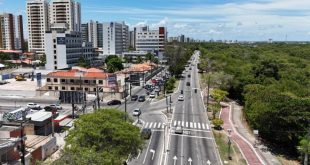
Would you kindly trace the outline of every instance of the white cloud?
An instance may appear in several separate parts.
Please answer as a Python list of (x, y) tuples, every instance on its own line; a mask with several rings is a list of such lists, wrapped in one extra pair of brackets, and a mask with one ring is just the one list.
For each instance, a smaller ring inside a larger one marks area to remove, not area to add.
[(177, 23), (173, 25), (173, 28), (180, 29), (182, 29), (188, 26), (188, 24), (182, 23)]
[(154, 23), (150, 26), (153, 28), (157, 27), (166, 26), (168, 22), (168, 17), (166, 17), (164, 18), (157, 23)]
[(135, 26), (136, 27), (145, 26), (149, 23), (148, 22), (146, 19), (145, 21), (139, 22), (133, 26)]

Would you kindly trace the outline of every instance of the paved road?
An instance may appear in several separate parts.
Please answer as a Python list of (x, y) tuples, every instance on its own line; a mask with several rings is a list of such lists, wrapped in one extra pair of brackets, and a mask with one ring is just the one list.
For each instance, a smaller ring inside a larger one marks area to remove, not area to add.
[[(170, 126), (169, 135), (169, 140), (168, 147), (169, 152), (167, 152), (164, 163), (166, 165), (172, 165), (176, 164), (178, 165), (189, 164), (194, 165), (209, 164), (221, 164), (218, 153), (215, 147), (214, 141), (210, 127), (210, 123), (207, 119), (200, 92), (198, 89), (196, 94), (194, 91), (195, 88), (199, 88), (199, 81), (196, 64), (195, 62), (195, 66), (189, 66), (193, 69), (186, 72), (186, 78), (180, 82), (180, 89), (184, 91), (185, 101), (180, 101), (176, 104), (172, 119)], [(183, 134), (175, 134), (175, 127), (180, 126), (184, 129)], [(186, 82), (190, 82), (190, 86), (186, 86)], [(187, 74), (191, 75), (191, 78), (187, 77)], [(197, 58), (197, 54), (194, 55), (195, 59)]]

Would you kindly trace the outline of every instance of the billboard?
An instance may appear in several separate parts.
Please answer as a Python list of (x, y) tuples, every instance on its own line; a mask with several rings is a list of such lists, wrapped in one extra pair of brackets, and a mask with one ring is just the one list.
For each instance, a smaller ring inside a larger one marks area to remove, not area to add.
[(37, 73), (36, 76), (37, 82), (37, 86), (40, 87), (42, 86), (41, 79), (42, 81), (42, 77), (41, 73)]
[(66, 40), (65, 37), (57, 37), (57, 44), (60, 45), (65, 45), (66, 44)]
[(117, 75), (115, 74), (111, 74), (113, 75), (109, 75), (108, 78), (108, 86), (111, 87), (116, 87), (117, 85)]

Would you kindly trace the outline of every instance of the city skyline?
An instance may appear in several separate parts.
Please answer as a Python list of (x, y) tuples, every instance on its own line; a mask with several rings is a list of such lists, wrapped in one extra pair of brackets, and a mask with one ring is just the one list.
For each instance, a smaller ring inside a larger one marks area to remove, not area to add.
[[(84, 0), (80, 0), (82, 11), (82, 24), (91, 20), (102, 22), (119, 21), (124, 21), (129, 25), (132, 30), (134, 26), (143, 25), (148, 25), (152, 28), (160, 26), (166, 26), (169, 33), (168, 36), (176, 36), (181, 34), (201, 40), (219, 39), (223, 40), (258, 41), (266, 41), (271, 38), (276, 41), (309, 41), (310, 35), (310, 1), (304, 0), (293, 1), (287, 0), (252, 0), (248, 1), (240, 0), (226, 0), (218, 1), (212, 0), (208, 1), (196, 0), (191, 1), (179, 0), (163, 1), (165, 0), (151, 0), (146, 3), (141, 0), (130, 2), (123, 0), (114, 1)], [(5, 12), (11, 13), (15, 15), (22, 14), (25, 22), (26, 16), (25, 12), (26, 8), (26, 0), (22, 4), (20, 0), (0, 0), (0, 13)], [(27, 39), (28, 31), (25, 31)]]

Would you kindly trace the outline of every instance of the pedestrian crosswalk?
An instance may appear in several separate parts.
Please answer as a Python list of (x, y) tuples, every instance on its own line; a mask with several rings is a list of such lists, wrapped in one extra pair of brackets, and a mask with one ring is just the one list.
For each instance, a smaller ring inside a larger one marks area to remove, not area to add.
[[(173, 127), (182, 126), (183, 128), (190, 129), (208, 130), (210, 129), (210, 128), (209, 124), (205, 123), (196, 122), (180, 121), (175, 120), (173, 121), (172, 121), (170, 126)], [(160, 122), (145, 122), (143, 128), (158, 129), (164, 129), (165, 125), (164, 123)]]

